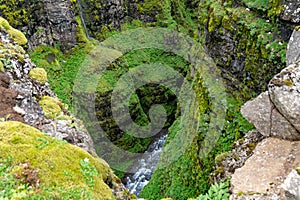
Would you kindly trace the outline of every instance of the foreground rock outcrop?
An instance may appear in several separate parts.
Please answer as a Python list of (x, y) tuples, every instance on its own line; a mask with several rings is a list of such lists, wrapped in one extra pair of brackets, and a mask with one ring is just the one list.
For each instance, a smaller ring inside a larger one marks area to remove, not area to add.
[[(300, 176), (296, 170), (300, 165), (300, 102), (300, 62), (297, 58), (299, 49), (295, 46), (299, 45), (300, 37), (292, 37), (290, 43), (288, 52), (291, 52), (287, 56), (289, 62), (295, 61), (295, 63), (290, 65), (284, 69), (270, 80), (267, 91), (261, 94), (256, 98), (248, 102), (241, 108), (241, 112), (245, 118), (249, 120), (265, 138), (265, 139), (258, 143), (251, 156), (241, 168), (236, 169), (232, 176), (231, 182), (232, 194), (231, 199), (281, 199), (298, 200), (300, 197)], [(295, 57), (290, 57), (292, 55)]]
[(284, 69), (281, 73), (277, 75), (270, 81), (269, 86), (269, 91), (261, 94), (257, 98), (246, 103), (241, 109), (243, 116), (247, 118), (250, 122), (254, 124), (261, 133), (266, 136), (273, 136), (284, 139), (293, 140), (300, 140), (300, 126), (299, 122), (300, 110), (300, 90), (299, 86), (300, 72), (300, 61)]
[[(285, 199), (285, 194), (281, 187), (281, 185), (287, 177), (290, 172), (297, 167), (300, 166), (300, 141), (291, 142), (289, 141), (271, 137), (265, 139), (257, 145), (251, 157), (245, 162), (244, 166), (235, 170), (231, 180), (232, 187), (233, 185), (232, 191), (234, 195), (234, 199), (247, 199), (242, 195), (247, 195), (254, 199), (270, 199), (274, 198), (281, 199)], [(299, 185), (292, 185), (293, 189), (299, 189)], [(239, 194), (242, 197), (238, 197)]]

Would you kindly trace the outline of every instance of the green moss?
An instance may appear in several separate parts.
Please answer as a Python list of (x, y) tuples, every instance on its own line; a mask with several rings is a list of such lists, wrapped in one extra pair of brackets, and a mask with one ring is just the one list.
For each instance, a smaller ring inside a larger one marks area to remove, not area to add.
[(53, 118), (55, 118), (61, 115), (61, 106), (60, 108), (61, 103), (60, 101), (54, 98), (47, 96), (43, 96), (39, 102), (39, 103), (43, 109), (43, 111), (46, 117)]
[(24, 34), (20, 31), (11, 27), (8, 22), (8, 21), (1, 17), (0, 18), (0, 28), (4, 28), (12, 38), (14, 41), (20, 45), (25, 45), (27, 42), (27, 40)]
[(28, 24), (28, 15), (27, 8), (25, 8), (25, 0), (12, 0), (8, 1), (4, 0), (0, 0), (0, 6), (1, 16), (2, 16), (7, 19), (12, 26), (16, 26), (20, 27)]
[(43, 84), (45, 84), (47, 81), (47, 72), (42, 68), (34, 68), (30, 71), (29, 76), (32, 78), (42, 83)]
[(12, 39), (20, 45), (25, 45), (27, 43), (27, 39), (24, 34), (20, 31), (16, 29), (11, 29), (7, 30), (8, 34), (12, 37)]
[(223, 18), (226, 14), (226, 12), (222, 6), (218, 3), (214, 3), (212, 7), (211, 8), (211, 13), (208, 25), (208, 31), (210, 32), (214, 31), (216, 27), (218, 27), (221, 23)]
[(285, 79), (284, 78), (283, 82), (285, 85), (290, 87), (293, 86), (293, 82), (291, 80)]
[[(76, 33), (77, 41), (80, 43), (87, 43), (88, 41), (88, 39), (85, 32), (84, 28), (83, 28), (81, 20), (79, 16), (78, 17), (77, 15), (76, 20), (78, 24), (78, 26), (76, 28)], [(76, 0), (75, 0), (75, 2), (76, 4)]]
[[(93, 199), (105, 200), (110, 199), (114, 199), (110, 188), (105, 183), (108, 177), (112, 175), (112, 172), (109, 167), (104, 161), (97, 157), (93, 157), (85, 151), (77, 147), (70, 144), (64, 143), (56, 139), (46, 136), (36, 129), (30, 126), (18, 122), (9, 122), (0, 123), (0, 149), (2, 159), (6, 159), (12, 156), (14, 164), (24, 163), (29, 159), (33, 168), (39, 169), (40, 182), (41, 188), (44, 186), (63, 187), (69, 190), (73, 190), (75, 188), (80, 188), (88, 190), (92, 193)], [(94, 183), (93, 187), (88, 185), (85, 180), (85, 173), (81, 170), (84, 170), (80, 164), (80, 160), (88, 160), (94, 166), (98, 173), (98, 176), (94, 177)], [(61, 194), (55, 190), (58, 199), (61, 199)], [(46, 143), (43, 148), (38, 148), (42, 143)], [(72, 174), (72, 176), (67, 176), (68, 174)]]
[(234, 27), (228, 15), (225, 15), (222, 20), (222, 27), (223, 27), (228, 30), (231, 31), (235, 30), (234, 29)]
[(225, 153), (222, 153), (216, 156), (215, 161), (215, 163), (219, 165), (219, 163), (220, 165), (222, 161), (228, 156), (228, 152), (223, 152)]
[(5, 71), (4, 66), (1, 60), (0, 63), (0, 72), (4, 72)]
[(146, 1), (142, 1), (144, 2), (142, 3), (137, 4), (137, 8), (140, 13), (145, 14), (151, 14), (155, 13), (159, 11), (162, 11), (163, 7), (163, 5), (164, 1), (158, 0), (144, 0)]
[(243, 191), (240, 191), (236, 194), (239, 196), (241, 196), (245, 194)]
[(298, 175), (300, 175), (300, 167), (297, 167), (295, 170), (297, 171)]

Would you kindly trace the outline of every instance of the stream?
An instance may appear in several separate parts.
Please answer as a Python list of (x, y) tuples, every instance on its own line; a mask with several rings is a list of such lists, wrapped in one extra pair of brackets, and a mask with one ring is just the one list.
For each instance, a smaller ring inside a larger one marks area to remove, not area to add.
[(141, 192), (144, 186), (146, 186), (150, 180), (152, 175), (159, 160), (162, 150), (162, 148), (165, 142), (167, 135), (167, 130), (163, 130), (162, 132), (161, 130), (161, 136), (157, 137), (154, 141), (149, 147), (142, 158), (139, 160), (137, 166), (135, 166), (135, 169), (136, 173), (132, 174), (127, 174), (125, 178), (123, 178), (126, 187), (133, 193), (138, 196)]

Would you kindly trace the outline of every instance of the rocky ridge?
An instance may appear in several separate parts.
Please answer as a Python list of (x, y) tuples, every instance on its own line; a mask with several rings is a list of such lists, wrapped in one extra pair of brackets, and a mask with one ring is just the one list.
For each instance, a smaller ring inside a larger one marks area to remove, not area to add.
[[(33, 79), (29, 74), (32, 69), (37, 68), (31, 61), (29, 57), (25, 52), (22, 47), (14, 43), (9, 34), (7, 34), (3, 29), (0, 34), (1, 40), (1, 48), (3, 52), (5, 52), (3, 60), (5, 72), (2, 72), (2, 83), (6, 83), (6, 90), (8, 89), (13, 95), (10, 96), (11, 101), (9, 107), (4, 111), (0, 117), (5, 118), (9, 115), (15, 116), (17, 117), (11, 119), (17, 119), (46, 132), (49, 135), (54, 135), (61, 139), (65, 139), (73, 144), (83, 148), (90, 152), (95, 152), (93, 145), (93, 141), (86, 130), (79, 130), (79, 126), (70, 126), (68, 121), (80, 123), (78, 119), (76, 119), (64, 109), (57, 117), (57, 119), (53, 119), (46, 117), (43, 111), (43, 107), (37, 102), (41, 97), (48, 96), (57, 99), (56, 95), (51, 91), (48, 82), (42, 83), (38, 80)], [(56, 124), (56, 130), (48, 127), (52, 125)], [(10, 94), (5, 92), (3, 87), (3, 94)], [(16, 53), (15, 57), (12, 53), (12, 52)], [(63, 119), (59, 119), (60, 116)]]
[[(283, 199), (296, 200), (300, 198), (300, 175), (295, 171), (300, 165), (300, 156), (299, 107), (300, 64), (299, 60), (284, 69), (271, 80), (268, 86), (268, 91), (261, 94), (256, 98), (246, 103), (241, 109), (243, 116), (255, 125), (256, 129), (263, 135), (264, 139), (253, 146), (253, 151), (243, 165), (233, 170), (231, 182), (232, 195), (230, 199)], [(300, 42), (300, 37), (293, 37), (292, 42)], [(288, 51), (292, 56), (299, 53), (289, 49)], [(226, 165), (226, 159), (222, 161)]]

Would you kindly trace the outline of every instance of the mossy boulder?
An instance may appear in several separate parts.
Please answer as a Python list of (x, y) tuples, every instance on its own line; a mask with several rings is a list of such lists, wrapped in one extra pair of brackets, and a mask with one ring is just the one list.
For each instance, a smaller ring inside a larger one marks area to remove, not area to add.
[(20, 45), (25, 45), (27, 42), (27, 40), (24, 34), (20, 31), (11, 27), (7, 20), (3, 19), (5, 18), (0, 17), (0, 27), (1, 29), (4, 28), (14, 41)]
[(53, 118), (54, 118), (58, 117), (61, 113), (61, 107), (60, 105), (62, 104), (59, 100), (49, 96), (43, 96), (39, 102), (39, 103), (43, 109), (43, 111), (46, 117)]
[(29, 76), (32, 78), (42, 83), (43, 84), (45, 84), (47, 81), (47, 71), (46, 73), (45, 69), (41, 68), (34, 68), (30, 71)]
[[(79, 188), (90, 192), (91, 196), (91, 199), (105, 200), (114, 198), (110, 188), (105, 182), (109, 182), (112, 175), (112, 172), (107, 163), (100, 158), (92, 156), (82, 149), (51, 137), (44, 135), (38, 130), (28, 125), (18, 122), (9, 121), (0, 123), (0, 159), (4, 160), (10, 158), (12, 158), (13, 165), (30, 161), (32, 167), (39, 170), (38, 173), (40, 180), (40, 188), (54, 188), (53, 192), (58, 194), (50, 194), (55, 196), (55, 199), (62, 199), (61, 187), (68, 191), (73, 191)], [(95, 176), (89, 177), (94, 180), (92, 186), (88, 183), (87, 178), (88, 174), (84, 172), (88, 169), (83, 167), (83, 162), (89, 163), (97, 172)]]

